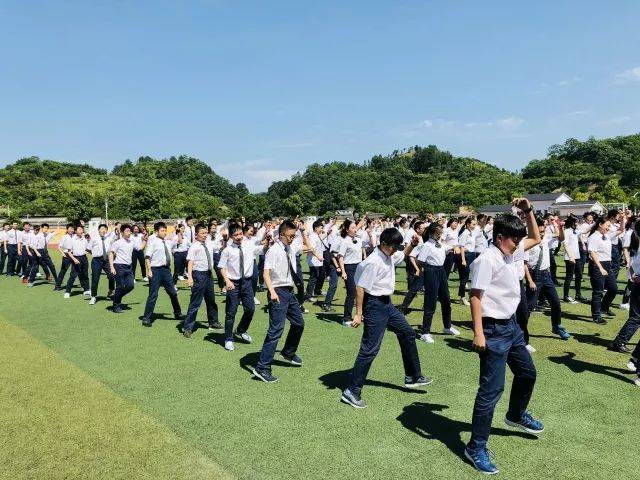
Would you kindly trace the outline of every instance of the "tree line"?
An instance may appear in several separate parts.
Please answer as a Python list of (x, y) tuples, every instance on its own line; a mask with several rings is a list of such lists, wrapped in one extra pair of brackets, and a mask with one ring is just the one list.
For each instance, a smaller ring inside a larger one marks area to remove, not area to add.
[(562, 144), (550, 146), (546, 158), (532, 160), (519, 172), (508, 171), (473, 158), (455, 156), (432, 145), (425, 147), (417, 146), (395, 151), (388, 155), (377, 155), (362, 164), (337, 162), (311, 165), (287, 180), (274, 182), (265, 193), (251, 194), (242, 182), (234, 185), (201, 160), (186, 155), (164, 159), (155, 159), (147, 156), (117, 165), (110, 172), (84, 164), (74, 164), (28, 157), (0, 169), (0, 207), (9, 208), (13, 218), (23, 215), (62, 215), (68, 218), (86, 218), (103, 215), (107, 203), (110, 218), (129, 218), (137, 221), (193, 215), (200, 218), (238, 216), (259, 220), (269, 216), (315, 214), (332, 214), (337, 210), (349, 209), (382, 213), (391, 217), (401, 211), (455, 213), (461, 205), (476, 208), (486, 204), (505, 204), (515, 195), (566, 190), (574, 199), (629, 203), (637, 208), (640, 204), (640, 196), (635, 195), (640, 189), (640, 134), (605, 139), (567, 140)]

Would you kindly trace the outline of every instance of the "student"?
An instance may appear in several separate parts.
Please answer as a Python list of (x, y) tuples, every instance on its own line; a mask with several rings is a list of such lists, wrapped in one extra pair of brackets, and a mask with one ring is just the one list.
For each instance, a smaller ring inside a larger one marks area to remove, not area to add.
[[(264, 237), (261, 238), (254, 235), (256, 230), (254, 226), (245, 222), (242, 216), (242, 223), (243, 221), (242, 229), (244, 237), (243, 241), (250, 243), (258, 247), (255, 250), (257, 254), (264, 251)], [(252, 259), (247, 259), (253, 263), (253, 268), (251, 280), (252, 288), (254, 295), (254, 305), (260, 305), (261, 303), (256, 295), (258, 284), (258, 270), (257, 266), (256, 255), (254, 255)], [(221, 270), (218, 264), (218, 270), (222, 273)], [(229, 239), (227, 243), (229, 243)]]
[(459, 222), (457, 218), (453, 217), (447, 221), (446, 226), (443, 231), (443, 236), (442, 243), (445, 245), (446, 255), (444, 266), (445, 272), (448, 279), (456, 260), (457, 256), (459, 256), (461, 251), (458, 245), (458, 232)]
[(608, 235), (610, 236), (611, 244), (611, 270), (613, 274), (613, 278), (617, 279), (621, 265), (622, 253), (621, 241), (626, 227), (626, 217), (618, 210), (613, 209), (608, 211), (607, 215), (607, 219), (610, 223), (609, 231)]
[(95, 305), (97, 298), (97, 291), (101, 274), (104, 272), (108, 279), (108, 291), (107, 298), (111, 298), (114, 292), (115, 284), (114, 276), (112, 275), (109, 262), (109, 255), (110, 247), (115, 237), (107, 234), (108, 228), (106, 224), (100, 224), (98, 227), (98, 235), (91, 238), (88, 247), (92, 255), (91, 266), (91, 294), (90, 305)]
[(338, 233), (332, 229), (328, 230), (328, 235), (324, 241), (326, 246), (324, 263), (327, 270), (327, 275), (329, 280), (329, 284), (327, 290), (324, 301), (321, 305), (321, 310), (326, 313), (332, 313), (336, 310), (331, 306), (337, 289), (338, 277), (342, 272), (339, 261), (338, 256), (342, 239)]
[(625, 262), (627, 266), (627, 273), (628, 279), (619, 308), (629, 310), (630, 308), (630, 297), (629, 297), (633, 282), (632, 282), (629, 268), (632, 262), (632, 258), (635, 254), (637, 249), (634, 242), (634, 249), (632, 249), (632, 240), (634, 231), (634, 227), (636, 223), (636, 217), (632, 215), (627, 215), (626, 229), (622, 241), (622, 251)]
[(572, 279), (576, 278), (574, 284), (576, 294), (576, 298), (581, 298), (581, 283), (582, 271), (579, 241), (579, 235), (577, 229), (577, 221), (575, 217), (571, 216), (565, 221), (563, 233), (564, 235), (564, 240), (563, 244), (565, 252), (564, 258), (565, 264), (565, 276), (563, 290), (563, 301), (572, 304), (576, 304), (579, 302), (570, 297), (569, 293), (571, 285)]
[(420, 340), (426, 343), (435, 343), (430, 331), (437, 300), (441, 304), (444, 333), (457, 336), (461, 333), (451, 324), (451, 303), (447, 276), (444, 265), (446, 258), (446, 247), (440, 242), (444, 228), (438, 223), (431, 223), (425, 233), (426, 240), (422, 245), (417, 256), (417, 261), (422, 267), (424, 290), (424, 309), (421, 335)]
[(28, 277), (30, 272), (32, 253), (29, 246), (31, 242), (32, 233), (31, 230), (31, 224), (28, 222), (24, 222), (22, 231), (18, 238), (19, 269), (22, 283), (28, 283)]
[(49, 225), (45, 222), (33, 237), (33, 247), (34, 261), (33, 261), (29, 278), (29, 286), (32, 287), (34, 283), (37, 273), (39, 267), (42, 267), (48, 281), (50, 281), (56, 277), (56, 271), (52, 261), (48, 253), (48, 243), (53, 235), (49, 233)]
[(427, 226), (425, 222), (420, 221), (416, 221), (410, 231), (411, 237), (405, 236), (403, 240), (403, 245), (407, 245), (411, 243), (413, 235), (417, 235), (419, 240), (418, 246), (412, 250), (411, 255), (406, 256), (405, 260), (408, 288), (402, 303), (399, 309), (402, 314), (406, 315), (409, 311), (411, 303), (420, 290), (424, 288), (424, 277), (420, 268), (416, 261), (416, 256), (423, 241), (423, 236)]
[(552, 214), (546, 213), (543, 218), (546, 222), (545, 235), (549, 237), (548, 246), (550, 253), (550, 271), (553, 282), (555, 286), (560, 286), (560, 285), (557, 279), (557, 266), (555, 258), (560, 245), (559, 239), (560, 235), (559, 229), (557, 224), (558, 218)]
[(194, 224), (194, 220), (192, 216), (187, 216), (185, 219), (184, 229), (183, 233), (189, 244), (193, 244), (196, 240), (196, 233)]
[(146, 246), (147, 238), (146, 230), (143, 234), (139, 225), (133, 225), (130, 239), (134, 246), (132, 254), (131, 266), (135, 284), (135, 279), (137, 264), (139, 264), (143, 281), (148, 281), (147, 274), (144, 251)]
[[(630, 306), (628, 319), (620, 330), (609, 348), (614, 351), (622, 353), (629, 353), (630, 351), (627, 345), (640, 326), (640, 249), (638, 248), (640, 244), (640, 222), (636, 222), (633, 228), (631, 237), (629, 241), (628, 249), (634, 253), (629, 257), (628, 268), (628, 272), (631, 284), (629, 295), (629, 300)], [(640, 352), (640, 346), (636, 346), (630, 362), (633, 366), (632, 370), (637, 372), (637, 365)], [(640, 386), (640, 381), (636, 379), (636, 385)]]
[[(561, 324), (561, 306), (557, 291), (550, 272), (550, 263), (551, 251), (549, 246), (553, 236), (552, 231), (545, 227), (545, 221), (538, 217), (536, 220), (541, 240), (539, 244), (529, 250), (529, 257), (528, 266), (533, 281), (527, 295), (528, 306), (529, 312), (533, 312), (538, 302), (539, 295), (542, 293), (549, 302), (551, 309), (551, 313), (552, 333), (556, 334), (563, 340), (568, 340), (571, 336)], [(556, 231), (555, 225), (553, 231)]]
[(56, 279), (56, 283), (54, 287), (54, 291), (62, 290), (62, 284), (67, 270), (73, 265), (71, 259), (67, 253), (71, 246), (75, 231), (75, 225), (69, 222), (66, 226), (66, 232), (62, 237), (58, 245), (58, 251), (60, 252), (62, 259), (59, 273)]
[(280, 354), (284, 360), (295, 366), (302, 366), (302, 359), (296, 354), (304, 328), (304, 322), (300, 305), (294, 289), (301, 274), (295, 267), (296, 249), (291, 246), (296, 236), (297, 226), (291, 220), (284, 220), (278, 228), (278, 238), (267, 251), (265, 257), (264, 276), (265, 284), (269, 293), (269, 327), (256, 365), (252, 372), (254, 376), (265, 382), (270, 383), (276, 382), (277, 378), (272, 374), (271, 369), (278, 342), (283, 333), (287, 318), (291, 324), (284, 346)]
[(7, 240), (7, 234), (10, 228), (9, 224), (5, 222), (0, 233), (0, 276), (4, 272), (6, 261), (8, 256), (8, 252), (5, 243)]
[(379, 352), (384, 334), (387, 329), (396, 334), (401, 350), (405, 373), (404, 384), (405, 388), (417, 388), (431, 384), (433, 380), (422, 375), (414, 331), (400, 311), (390, 301), (395, 288), (395, 266), (408, 256), (418, 243), (417, 235), (403, 250), (403, 237), (396, 229), (390, 228), (382, 232), (379, 245), (374, 252), (357, 267), (355, 282), (357, 286), (356, 312), (352, 324), (355, 329), (364, 322), (364, 330), (358, 355), (351, 373), (349, 384), (342, 393), (341, 400), (355, 408), (365, 408), (366, 404), (361, 397), (361, 392), (372, 363)]
[[(617, 293), (617, 279), (613, 273), (612, 258), (612, 238), (611, 223), (607, 217), (599, 217), (594, 223), (589, 236), (587, 245), (589, 254), (589, 274), (591, 282), (592, 290), (591, 310), (593, 322), (599, 324), (606, 324), (607, 322), (601, 316), (613, 317), (615, 316), (610, 310), (611, 304)], [(606, 294), (603, 292), (606, 288)]]
[(188, 239), (184, 234), (184, 226), (181, 224), (177, 224), (174, 235), (172, 239), (174, 262), (173, 282), (177, 285), (178, 280), (184, 280), (186, 277), (187, 253), (191, 244)]
[(76, 278), (79, 278), (83, 291), (84, 297), (89, 297), (91, 294), (88, 277), (88, 262), (87, 258), (88, 242), (84, 234), (84, 227), (78, 224), (75, 229), (75, 233), (70, 242), (69, 247), (66, 252), (71, 261), (72, 269), (66, 285), (64, 296), (65, 300), (69, 298)]
[[(584, 275), (584, 268), (588, 263), (589, 258), (587, 244), (591, 228), (594, 222), (594, 215), (590, 212), (586, 212), (583, 216), (583, 220), (578, 227), (580, 247), (580, 266), (582, 269), (580, 273), (580, 280), (576, 279), (576, 289), (579, 283), (581, 287), (582, 278)], [(576, 294), (575, 300), (581, 302), (585, 302), (585, 297), (580, 297)]]
[(146, 327), (152, 327), (152, 317), (156, 303), (160, 286), (164, 288), (170, 299), (172, 305), (174, 317), (177, 320), (183, 321), (185, 317), (182, 314), (175, 285), (171, 273), (171, 247), (170, 242), (166, 239), (167, 231), (167, 225), (163, 222), (158, 222), (154, 224), (154, 235), (147, 241), (145, 253), (146, 265), (146, 270), (149, 281), (149, 291), (142, 320), (142, 325)]
[(536, 371), (530, 354), (526, 349), (522, 332), (516, 321), (516, 311), (521, 298), (517, 260), (522, 260), (524, 252), (540, 242), (540, 236), (530, 203), (526, 198), (517, 198), (512, 201), (526, 216), (527, 229), (516, 215), (506, 214), (495, 217), (492, 245), (473, 263), (471, 275), (471, 311), (474, 333), (473, 346), (480, 356), (480, 381), (473, 411), (471, 438), (465, 449), (465, 456), (481, 473), (496, 474), (499, 470), (492, 461), (487, 446), (494, 410), (504, 389), (506, 364), (508, 363), (514, 377), (508, 411), (505, 418), (507, 424), (533, 434), (540, 434), (545, 427), (526, 410), (532, 394), (536, 378)]
[(187, 276), (188, 284), (191, 289), (191, 295), (186, 317), (183, 323), (182, 331), (184, 338), (191, 338), (196, 325), (197, 313), (204, 299), (206, 305), (209, 330), (223, 328), (218, 319), (218, 307), (215, 300), (213, 276), (213, 253), (211, 248), (207, 246), (206, 240), (208, 235), (207, 228), (204, 224), (199, 223), (193, 229), (195, 241), (191, 244), (187, 256)]
[[(225, 331), (224, 346), (227, 351), (231, 351), (235, 349), (233, 341), (235, 335), (247, 343), (252, 343), (252, 338), (247, 332), (254, 315), (255, 309), (253, 282), (253, 273), (256, 267), (255, 262), (255, 256), (259, 250), (263, 249), (262, 245), (255, 243), (252, 239), (244, 237), (244, 227), (238, 224), (231, 224), (228, 229), (230, 240), (222, 251), (219, 263), (219, 267), (226, 286), (225, 323)], [(241, 302), (243, 307), (243, 315), (234, 333), (233, 327), (238, 307)]]
[(355, 277), (355, 273), (357, 266), (363, 259), (362, 240), (356, 235), (360, 226), (354, 222), (346, 219), (342, 226), (340, 234), (341, 240), (338, 256), (342, 279), (345, 281), (346, 293), (342, 322), (344, 326), (351, 326), (351, 318), (354, 305), (356, 292)]
[(7, 267), (6, 276), (8, 277), (16, 275), (16, 268), (18, 265), (19, 252), (18, 251), (18, 240), (21, 235), (17, 227), (17, 223), (13, 221), (11, 228), (6, 233), (4, 243), (4, 247), (7, 257)]
[(309, 301), (320, 295), (321, 290), (325, 275), (324, 262), (324, 256), (325, 246), (320, 235), (323, 235), (323, 220), (318, 218), (312, 225), (312, 232), (309, 236), (309, 242), (312, 250), (307, 253), (307, 261), (309, 268), (309, 279), (306, 291), (305, 300)]
[(458, 237), (458, 245), (460, 249), (459, 262), (458, 266), (459, 280), (458, 296), (462, 305), (470, 305), (466, 297), (466, 285), (469, 280), (470, 266), (476, 257), (475, 252), (475, 240), (474, 231), (477, 223), (474, 217), (467, 217)]
[(109, 260), (110, 270), (115, 280), (116, 287), (112, 299), (113, 303), (111, 312), (119, 314), (123, 312), (122, 298), (134, 289), (134, 277), (131, 265), (133, 256), (134, 243), (131, 239), (132, 227), (127, 224), (120, 225), (120, 238), (112, 242), (109, 251)]
[(488, 234), (485, 228), (487, 225), (489, 218), (486, 214), (478, 214), (476, 217), (477, 224), (473, 232), (475, 248), (474, 247), (475, 257), (479, 255), (487, 249), (489, 244), (489, 239)]
[(516, 320), (522, 331), (527, 350), (531, 353), (535, 353), (536, 349), (530, 344), (530, 337), (528, 329), (528, 323), (530, 315), (527, 296), (528, 288), (534, 290), (536, 286), (530, 271), (528, 264), (530, 257), (530, 250), (526, 250), (521, 258), (514, 259), (517, 268), (520, 285), (520, 300), (516, 312)]
[(228, 237), (226, 228), (218, 230), (218, 224), (216, 219), (210, 221), (208, 228), (208, 233), (206, 241), (207, 248), (212, 252), (213, 267), (215, 272), (218, 286), (223, 294), (225, 290), (225, 284), (218, 265), (222, 249), (225, 247)]

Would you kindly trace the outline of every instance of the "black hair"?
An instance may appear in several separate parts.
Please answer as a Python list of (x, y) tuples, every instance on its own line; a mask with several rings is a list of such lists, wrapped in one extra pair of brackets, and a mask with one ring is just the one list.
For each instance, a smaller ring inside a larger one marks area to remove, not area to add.
[(323, 226), (324, 222), (323, 219), (319, 219), (315, 221), (314, 221), (312, 225), (312, 229), (314, 230), (319, 227)]
[(460, 236), (466, 228), (475, 218), (474, 216), (469, 216), (463, 221), (465, 222), (461, 222), (462, 224), (458, 231), (458, 236)]
[(479, 223), (482, 219), (483, 221), (486, 217), (488, 219), (487, 215), (483, 214), (478, 214), (476, 217), (476, 219)]
[(70, 228), (74, 228), (75, 230), (75, 224), (71, 223), (67, 223), (66, 226), (67, 231)]
[(577, 222), (576, 218), (572, 216), (569, 216), (565, 221), (564, 227), (566, 228), (564, 229), (575, 229)]
[(633, 228), (635, 224), (637, 219), (635, 215), (631, 215), (633, 216), (628, 217), (626, 222), (625, 229), (628, 230)]
[(589, 234), (589, 236), (593, 235), (598, 230), (599, 226), (605, 223), (609, 219), (605, 216), (597, 216), (599, 217), (595, 218), (594, 223), (591, 228)]
[(75, 229), (77, 230), (78, 228), (82, 228), (84, 231), (84, 225), (78, 223), (78, 224), (75, 225)]
[(278, 229), (279, 236), (280, 235), (284, 235), (284, 233), (288, 230), (292, 230), (290, 229), (296, 230), (297, 228), (295, 224), (292, 220), (286, 219), (280, 225)]
[(120, 232), (123, 233), (124, 233), (125, 230), (128, 229), (131, 231), (133, 230), (131, 225), (127, 224), (121, 224), (120, 228)]
[(26, 221), (24, 222), (23, 223), (23, 227), (29, 225), (30, 227), (31, 223), (27, 221)]
[[(194, 228), (194, 231), (196, 235), (200, 232), (199, 231), (203, 229), (208, 231), (208, 230), (207, 226), (203, 223), (197, 223)], [(196, 240), (194, 239), (193, 239), (191, 240)]]
[(240, 231), (244, 233), (246, 231), (244, 227), (238, 223), (233, 223), (228, 226), (228, 232), (229, 236), (232, 236), (235, 232)]
[(424, 233), (423, 236), (423, 240), (427, 240), (432, 237), (432, 236), (438, 228), (439, 229), (443, 229), (442, 225), (441, 225), (437, 222), (432, 222), (427, 228)]
[(351, 219), (346, 219), (343, 223), (340, 230), (340, 235), (342, 238), (346, 238), (349, 228), (352, 223), (354, 223)]
[(167, 228), (167, 226), (165, 222), (159, 221), (154, 224), (154, 231), (158, 231), (162, 228)]
[(425, 222), (419, 220), (415, 222), (412, 228), (415, 230), (417, 230), (420, 226), (425, 224)]
[(4, 224), (3, 222), (3, 228), (5, 226), (9, 226), (9, 223), (5, 222)]
[(542, 217), (538, 216), (534, 219), (536, 220), (536, 224), (539, 228), (540, 227), (545, 225), (545, 219)]
[(451, 217), (447, 222), (446, 226), (449, 227), (451, 227), (451, 224), (454, 222), (459, 222), (459, 221), (458, 217)]
[(380, 240), (381, 245), (393, 246), (397, 246), (402, 245), (403, 241), (403, 235), (395, 228), (387, 228), (381, 233)]
[(521, 239), (527, 236), (526, 226), (518, 216), (511, 213), (504, 213), (496, 216), (493, 225), (493, 242), (496, 243), (497, 236), (501, 235), (504, 237), (512, 237)]
[[(640, 222), (636, 221), (633, 227), (633, 232), (631, 237), (630, 244), (629, 248), (630, 252), (637, 252), (640, 246)], [(637, 275), (640, 272), (633, 272)]]
[(185, 221), (188, 222), (189, 220), (193, 220), (193, 217), (191, 216), (186, 216)]
[(43, 223), (41, 226), (41, 228), (46, 227), (47, 227), (48, 229), (49, 225), (48, 223)]
[(615, 219), (618, 215), (620, 213), (618, 210), (614, 209), (609, 209), (606, 216), (606, 219), (611, 220)]

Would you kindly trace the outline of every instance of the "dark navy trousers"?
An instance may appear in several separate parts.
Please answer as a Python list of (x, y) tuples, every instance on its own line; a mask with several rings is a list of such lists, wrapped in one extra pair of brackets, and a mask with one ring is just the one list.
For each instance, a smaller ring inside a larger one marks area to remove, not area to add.
[(483, 329), (486, 342), (486, 350), (480, 353), (480, 369), (479, 386), (473, 410), (471, 437), (468, 447), (473, 450), (486, 447), (490, 432), (495, 407), (504, 390), (506, 365), (508, 364), (514, 376), (509, 403), (507, 418), (513, 421), (520, 421), (529, 403), (536, 380), (536, 370), (532, 358), (527, 350), (522, 331), (518, 325), (514, 314), (509, 320), (497, 320), (483, 319)]
[(174, 269), (173, 280), (175, 284), (178, 280), (178, 276), (182, 276), (185, 274), (185, 270), (187, 263), (186, 256), (187, 258), (187, 251), (183, 252), (174, 252), (173, 256), (174, 258)]
[(337, 289), (338, 279), (338, 274), (336, 269), (332, 264), (329, 268), (328, 273), (329, 284), (325, 298), (324, 303), (325, 305), (330, 306), (334, 298)]
[(14, 276), (16, 273), (16, 266), (18, 262), (18, 253), (16, 244), (7, 244), (7, 276)]
[(196, 319), (198, 311), (204, 299), (206, 305), (208, 324), (212, 325), (218, 322), (218, 307), (215, 300), (214, 287), (214, 283), (211, 271), (200, 271), (192, 270), (193, 285), (191, 288), (191, 295), (187, 313), (183, 326), (183, 331), (193, 331), (196, 323)]
[(75, 282), (76, 278), (79, 278), (80, 283), (84, 292), (89, 291), (90, 289), (88, 274), (88, 260), (86, 255), (80, 255), (75, 257), (78, 261), (78, 265), (72, 262), (72, 269), (65, 289), (66, 293), (71, 293), (72, 288)]
[(402, 303), (402, 308), (407, 309), (419, 291), (424, 285), (424, 276), (419, 274), (418, 273), (413, 265), (408, 258), (405, 258), (406, 266), (408, 288)]
[(60, 271), (56, 280), (56, 287), (60, 288), (62, 284), (67, 271), (68, 271), (72, 264), (72, 262), (70, 258), (66, 255), (62, 257), (61, 268), (60, 266)]
[(122, 298), (134, 289), (134, 277), (131, 265), (123, 264), (113, 264), (116, 271), (115, 280), (116, 288), (113, 297), (113, 307), (117, 306), (121, 304)]
[(360, 348), (350, 377), (349, 390), (356, 395), (360, 395), (371, 366), (380, 349), (384, 334), (387, 329), (396, 334), (400, 347), (404, 368), (405, 376), (410, 377), (415, 380), (422, 375), (414, 331), (404, 316), (392, 303), (390, 297), (386, 296), (377, 297), (365, 294), (363, 309), (363, 324), (364, 328)]
[(343, 321), (350, 321), (352, 317), (352, 312), (355, 304), (356, 294), (355, 274), (356, 270), (358, 264), (345, 264), (345, 270), (347, 277), (345, 281), (346, 293), (343, 315)]
[[(630, 306), (629, 317), (614, 340), (612, 344), (619, 346), (627, 344), (631, 339), (640, 326), (640, 284), (636, 283), (632, 283), (631, 286), (629, 300)], [(640, 347), (636, 347), (636, 352), (639, 351)], [(634, 358), (639, 358), (634, 353)]]
[(424, 307), (422, 333), (426, 334), (430, 333), (433, 317), (436, 307), (436, 302), (439, 301), (441, 305), (443, 322), (444, 328), (451, 328), (451, 305), (450, 294), (448, 286), (448, 276), (444, 266), (434, 266), (425, 264), (423, 273), (424, 285), (425, 289), (424, 296)]
[(111, 273), (108, 259), (106, 260), (101, 257), (93, 257), (91, 263), (91, 297), (97, 297), (97, 291), (101, 274), (103, 272), (107, 275), (108, 281), (108, 288), (109, 292), (113, 292), (115, 285), (115, 281), (113, 276)]
[(313, 296), (320, 295), (325, 276), (324, 267), (322, 266), (309, 266), (309, 279), (307, 284), (306, 293), (306, 297), (307, 299)]
[(548, 268), (544, 270), (532, 270), (531, 273), (532, 277), (536, 286), (536, 290), (528, 290), (527, 299), (528, 297), (528, 309), (530, 313), (537, 305), (540, 294), (543, 294), (545, 299), (547, 299), (551, 308), (551, 321), (553, 327), (559, 326), (561, 322), (561, 309), (560, 302), (552, 276)]
[(243, 310), (243, 314), (237, 328), (237, 332), (241, 334), (247, 331), (253, 318), (255, 310), (254, 295), (252, 277), (248, 277), (243, 280), (232, 280), (235, 288), (226, 291), (225, 318), (225, 341), (233, 341), (233, 329), (235, 318), (239, 305), (242, 304)]
[[(592, 289), (591, 314), (594, 321), (601, 319), (601, 314), (602, 310), (608, 311), (617, 293), (617, 280), (613, 272), (612, 263), (607, 261), (601, 262), (602, 267), (608, 272), (608, 275), (602, 275), (602, 273), (595, 263), (591, 261), (589, 263), (589, 272)], [(603, 292), (606, 288), (606, 294)]]
[(529, 345), (529, 339), (528, 324), (530, 313), (528, 306), (527, 295), (527, 289), (524, 284), (524, 281), (520, 281), (520, 301), (517, 308), (516, 313), (516, 319), (518, 324), (523, 332), (525, 343)]
[(464, 252), (465, 261), (466, 265), (462, 266), (462, 255), (459, 256), (458, 270), (459, 276), (459, 282), (458, 295), (460, 298), (465, 297), (466, 293), (466, 285), (469, 280), (470, 272), (470, 267), (471, 263), (475, 260), (476, 256), (475, 252), (468, 252)]
[(166, 266), (162, 266), (158, 267), (151, 267), (152, 276), (149, 280), (149, 293), (147, 299), (143, 316), (143, 320), (151, 321), (152, 316), (158, 296), (160, 287), (163, 287), (170, 298), (173, 310), (174, 316), (177, 317), (181, 316), (181, 309), (172, 276), (170, 268)]
[(43, 267), (42, 268), (44, 272), (47, 277), (51, 276), (56, 277), (56, 271), (52, 261), (45, 249), (37, 249), (40, 256), (34, 255), (30, 271), (29, 278), (29, 283), (34, 283), (39, 267)]
[(292, 357), (296, 352), (298, 348), (304, 328), (304, 320), (302, 314), (301, 308), (293, 287), (275, 287), (275, 291), (279, 298), (279, 302), (275, 302), (269, 298), (269, 325), (256, 368), (258, 370), (266, 370), (270, 371), (278, 343), (284, 331), (286, 320), (288, 319), (291, 325), (283, 348), (280, 353), (286, 357)]

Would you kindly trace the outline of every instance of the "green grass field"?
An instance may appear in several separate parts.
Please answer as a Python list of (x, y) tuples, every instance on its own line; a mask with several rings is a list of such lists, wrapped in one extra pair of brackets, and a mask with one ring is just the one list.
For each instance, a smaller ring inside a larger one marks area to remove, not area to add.
[[(77, 289), (70, 300), (44, 283), (30, 289), (15, 279), (0, 278), (0, 439), (0, 477), (10, 479), (183, 479), (203, 478), (290, 479), (334, 478), (347, 479), (429, 478), (464, 479), (480, 476), (460, 456), (469, 435), (471, 411), (477, 386), (478, 356), (469, 350), (471, 336), (468, 307), (454, 305), (454, 322), (463, 332), (458, 338), (436, 335), (435, 345), (418, 344), (424, 373), (436, 380), (425, 391), (408, 391), (402, 386), (403, 370), (396, 338), (388, 332), (362, 394), (370, 407), (360, 411), (340, 403), (339, 396), (358, 349), (361, 330), (347, 329), (311, 307), (299, 352), (305, 362), (303, 368), (273, 365), (280, 382), (269, 385), (252, 379), (248, 370), (255, 362), (266, 329), (267, 314), (259, 308), (250, 330), (255, 344), (237, 344), (234, 353), (222, 349), (222, 333), (199, 329), (190, 341), (179, 336), (167, 296), (162, 292), (155, 312), (162, 315), (150, 330), (139, 325), (148, 289), (140, 281), (126, 300), (133, 309), (119, 316), (108, 312), (105, 299), (91, 308)], [(627, 356), (606, 351), (606, 347), (628, 315), (626, 311), (615, 309), (617, 316), (604, 327), (589, 322), (589, 305), (563, 305), (563, 322), (574, 337), (566, 343), (551, 335), (549, 317), (534, 313), (530, 322), (538, 380), (530, 409), (545, 422), (546, 432), (537, 440), (505, 427), (506, 397), (498, 404), (490, 443), (504, 478), (535, 479), (638, 478), (640, 473), (635, 446), (640, 425), (638, 390), (625, 368)], [(184, 312), (188, 303), (188, 289), (181, 288), (180, 297)], [(408, 315), (413, 326), (421, 323), (421, 310)], [(434, 321), (434, 334), (441, 328), (439, 308)], [(341, 305), (345, 294), (341, 285), (336, 302)], [(398, 290), (405, 290), (404, 275), (400, 275)], [(106, 294), (106, 281), (102, 279), (101, 294)], [(221, 321), (225, 307), (219, 297)], [(412, 305), (422, 306), (421, 296)]]

